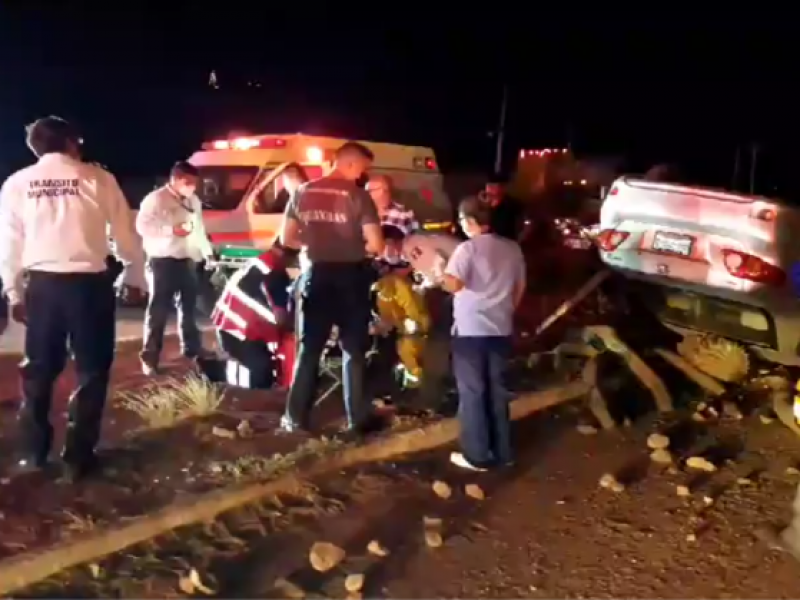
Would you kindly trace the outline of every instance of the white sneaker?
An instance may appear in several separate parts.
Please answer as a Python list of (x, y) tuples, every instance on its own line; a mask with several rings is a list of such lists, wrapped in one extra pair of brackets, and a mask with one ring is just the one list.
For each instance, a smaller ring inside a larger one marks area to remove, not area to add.
[(488, 470), (488, 469), (473, 464), (469, 461), (466, 458), (461, 452), (452, 452), (450, 455), (450, 462), (455, 465), (468, 470), (480, 472), (484, 472)]

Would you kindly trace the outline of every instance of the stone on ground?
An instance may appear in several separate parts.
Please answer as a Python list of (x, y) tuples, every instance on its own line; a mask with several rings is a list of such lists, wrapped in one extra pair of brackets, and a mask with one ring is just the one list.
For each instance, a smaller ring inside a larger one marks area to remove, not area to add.
[(362, 590), (365, 580), (365, 575), (360, 573), (356, 574), (351, 574), (347, 576), (344, 583), (345, 589), (349, 592), (358, 592)]
[(485, 494), (481, 487), (476, 484), (467, 484), (465, 487), (465, 494), (469, 497), (476, 500), (485, 500)]
[(434, 493), (440, 498), (445, 499), (449, 499), (452, 495), (452, 489), (448, 484), (443, 481), (435, 481), (432, 486)]
[(317, 542), (312, 545), (309, 554), (309, 561), (312, 567), (317, 571), (322, 572), (326, 572), (337, 566), (346, 556), (346, 552), (341, 548), (329, 542)]
[(647, 442), (648, 447), (652, 450), (660, 450), (667, 449), (670, 444), (670, 440), (668, 436), (658, 433), (653, 433), (648, 437)]
[(390, 554), (389, 550), (384, 546), (377, 540), (371, 540), (367, 546), (367, 551), (371, 554), (375, 556), (381, 557), (385, 557)]

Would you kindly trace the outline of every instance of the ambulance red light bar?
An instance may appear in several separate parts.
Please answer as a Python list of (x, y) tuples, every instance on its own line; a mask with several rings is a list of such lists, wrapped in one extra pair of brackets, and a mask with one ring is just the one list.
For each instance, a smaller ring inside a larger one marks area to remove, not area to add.
[(256, 138), (241, 137), (225, 140), (217, 140), (204, 143), (202, 147), (205, 150), (239, 150), (262, 149), (281, 149), (287, 147), (287, 140), (279, 138)]

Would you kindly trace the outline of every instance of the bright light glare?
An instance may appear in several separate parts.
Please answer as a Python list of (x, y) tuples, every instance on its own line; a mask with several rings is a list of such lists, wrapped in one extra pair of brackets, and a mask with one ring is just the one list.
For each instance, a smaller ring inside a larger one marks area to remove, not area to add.
[(315, 163), (319, 163), (323, 162), (324, 155), (322, 150), (317, 147), (309, 147), (307, 150), (306, 155), (308, 162)]

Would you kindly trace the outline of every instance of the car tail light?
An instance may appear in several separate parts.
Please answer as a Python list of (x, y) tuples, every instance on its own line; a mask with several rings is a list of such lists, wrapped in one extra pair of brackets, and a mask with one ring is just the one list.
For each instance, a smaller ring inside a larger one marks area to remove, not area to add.
[(596, 238), (599, 248), (606, 252), (613, 252), (631, 235), (627, 232), (619, 231), (612, 229), (608, 229), (600, 232)]
[(751, 218), (758, 220), (766, 222), (773, 222), (776, 217), (776, 211), (771, 208), (762, 208), (755, 208), (751, 214)]
[(759, 257), (751, 254), (730, 249), (726, 249), (722, 251), (724, 265), (727, 271), (733, 276), (738, 278), (771, 285), (778, 286), (783, 285), (786, 279), (786, 273), (780, 268), (765, 261)]
[(608, 196), (615, 196), (619, 193), (619, 189), (617, 186), (613, 186), (608, 193)]

